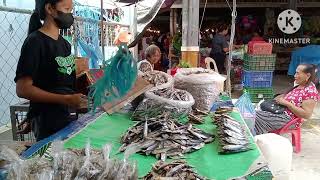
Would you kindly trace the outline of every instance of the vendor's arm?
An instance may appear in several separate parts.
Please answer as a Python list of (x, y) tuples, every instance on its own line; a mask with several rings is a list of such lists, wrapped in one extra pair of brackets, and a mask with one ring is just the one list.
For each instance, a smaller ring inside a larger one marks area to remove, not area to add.
[(82, 101), (82, 100), (85, 96), (81, 94), (63, 95), (48, 92), (41, 89), (33, 85), (33, 81), (31, 77), (27, 76), (23, 77), (22, 77), (17, 81), (16, 86), (16, 92), (18, 96), (18, 97), (27, 99), (34, 102), (45, 103), (51, 103), (62, 104), (75, 107), (78, 107)]
[(311, 116), (313, 112), (314, 108), (316, 104), (316, 101), (312, 99), (310, 99), (302, 101), (302, 103), (301, 107), (298, 107), (291, 103), (287, 101), (283, 98), (280, 98), (276, 101), (280, 104), (285, 106), (290, 110), (296, 115), (299, 117), (306, 119), (309, 119)]

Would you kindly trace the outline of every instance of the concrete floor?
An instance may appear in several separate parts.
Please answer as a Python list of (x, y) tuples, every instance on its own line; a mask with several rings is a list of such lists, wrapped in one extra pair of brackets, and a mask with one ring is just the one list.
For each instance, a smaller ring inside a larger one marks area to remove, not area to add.
[[(299, 180), (303, 179), (308, 180), (320, 180), (320, 167), (318, 163), (320, 162), (320, 119), (316, 120), (309, 120), (303, 123), (302, 130), (302, 150), (299, 154), (293, 153), (292, 172), (291, 176), (291, 180)], [(289, 88), (293, 86), (292, 79), (284, 75), (278, 75), (274, 77), (273, 87), (274, 87), (275, 93), (282, 93), (286, 92)], [(0, 134), (0, 140), (8, 140), (12, 139), (11, 130), (4, 133)], [(239, 92), (234, 94), (234, 95), (239, 97), (240, 93)], [(291, 140), (288, 135), (284, 136)]]

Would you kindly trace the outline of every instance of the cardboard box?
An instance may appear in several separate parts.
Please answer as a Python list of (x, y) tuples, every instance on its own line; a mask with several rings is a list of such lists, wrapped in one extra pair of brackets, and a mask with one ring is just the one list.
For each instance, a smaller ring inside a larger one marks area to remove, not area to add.
[(89, 70), (88, 58), (82, 57), (76, 57), (75, 63), (76, 69), (76, 75), (79, 75), (84, 72)]

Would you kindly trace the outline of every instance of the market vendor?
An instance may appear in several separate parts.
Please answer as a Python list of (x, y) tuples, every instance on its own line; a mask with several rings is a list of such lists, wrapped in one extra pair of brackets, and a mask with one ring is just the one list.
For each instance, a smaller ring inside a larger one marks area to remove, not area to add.
[[(28, 35), (22, 47), (15, 78), (17, 96), (30, 100), (30, 108), (27, 117), (31, 125), (37, 141), (45, 138), (57, 132), (66, 126), (77, 117), (75, 109), (81, 105), (87, 103), (84, 95), (75, 93), (75, 84), (76, 80), (75, 67), (75, 58), (71, 53), (71, 45), (59, 34), (59, 30), (69, 28), (73, 23), (74, 19), (72, 14), (73, 4), (72, 0), (36, 0), (36, 7), (34, 12), (31, 16), (29, 26)], [(43, 20), (43, 25), (40, 21)]]
[[(212, 43), (212, 48), (210, 53), (210, 57), (214, 59), (217, 65), (219, 72), (225, 72), (225, 65), (226, 53), (229, 52), (229, 45), (227, 41), (226, 35), (228, 34), (229, 27), (227, 24), (223, 24), (217, 28), (217, 32), (213, 38)], [(236, 48), (239, 47), (235, 45), (234, 47)], [(213, 66), (212, 69), (214, 69)]]
[(277, 103), (285, 107), (284, 113), (279, 114), (274, 112), (260, 111), (256, 111), (255, 130), (256, 134), (262, 134), (277, 130), (281, 128), (290, 121), (297, 118), (309, 119), (311, 116), (315, 107), (316, 103), (319, 99), (319, 94), (317, 88), (319, 85), (319, 80), (316, 80), (316, 66), (309, 64), (302, 64), (297, 67), (295, 77), (295, 81), (297, 85), (287, 93), (276, 97), (275, 99)]
[(159, 62), (161, 58), (161, 52), (159, 47), (153, 44), (148, 47), (147, 47), (145, 51), (145, 55), (146, 59), (139, 62), (138, 63), (137, 65), (138, 69), (139, 70), (144, 73), (144, 72), (153, 71), (154, 68), (157, 63), (159, 63)]

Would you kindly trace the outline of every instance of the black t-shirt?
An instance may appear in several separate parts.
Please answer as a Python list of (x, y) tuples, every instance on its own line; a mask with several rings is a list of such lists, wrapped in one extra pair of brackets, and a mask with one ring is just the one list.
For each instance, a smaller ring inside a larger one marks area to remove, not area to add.
[[(33, 85), (41, 89), (52, 93), (63, 94), (73, 94), (75, 91), (75, 83), (76, 79), (75, 70), (75, 57), (71, 55), (71, 45), (60, 35), (57, 41), (39, 31), (35, 31), (27, 37), (21, 49), (21, 53), (16, 72), (15, 83), (20, 77), (30, 76), (33, 80)], [(33, 129), (38, 140), (45, 138), (66, 126), (70, 121), (70, 110), (67, 106), (58, 104), (36, 103), (31, 101), (29, 116), (33, 120)]]

